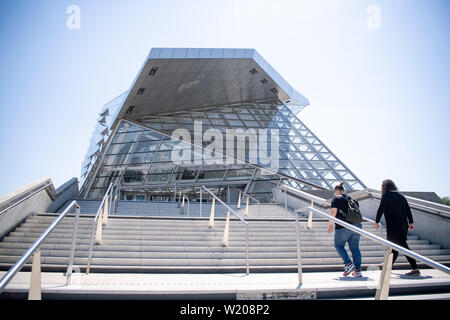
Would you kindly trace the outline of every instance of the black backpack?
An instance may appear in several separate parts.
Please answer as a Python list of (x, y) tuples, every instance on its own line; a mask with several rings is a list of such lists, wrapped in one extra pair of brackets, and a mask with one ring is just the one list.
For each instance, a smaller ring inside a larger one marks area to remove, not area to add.
[(341, 213), (344, 217), (346, 221), (352, 224), (359, 223), (363, 222), (364, 221), (361, 214), (358, 203), (350, 197), (346, 196), (347, 195), (342, 195), (342, 196), (348, 203), (348, 208), (347, 212), (340, 210)]

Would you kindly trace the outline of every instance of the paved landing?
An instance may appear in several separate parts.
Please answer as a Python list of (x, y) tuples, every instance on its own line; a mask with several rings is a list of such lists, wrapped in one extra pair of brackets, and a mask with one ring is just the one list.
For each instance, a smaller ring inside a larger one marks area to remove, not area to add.
[[(234, 294), (237, 299), (250, 299), (273, 298), (295, 298), (314, 298), (317, 291), (331, 291), (376, 289), (381, 272), (380, 270), (363, 271), (363, 278), (342, 277), (340, 272), (319, 272), (303, 273), (303, 284), (298, 286), (298, 275), (294, 273), (254, 273), (249, 275), (243, 274), (136, 274), (94, 273), (87, 275), (83, 273), (74, 273), (71, 284), (66, 287), (66, 279), (63, 273), (41, 273), (42, 293), (63, 294), (78, 294), (82, 293), (116, 295), (136, 295), (145, 296), (171, 294)], [(421, 271), (421, 276), (403, 276), (404, 270), (394, 270), (391, 275), (391, 288), (411, 286), (417, 287), (431, 285), (450, 286), (450, 276), (438, 270), (426, 269)], [(9, 292), (27, 292), (30, 278), (30, 272), (19, 272), (8, 285), (5, 290)], [(0, 272), (1, 277), (7, 272)]]

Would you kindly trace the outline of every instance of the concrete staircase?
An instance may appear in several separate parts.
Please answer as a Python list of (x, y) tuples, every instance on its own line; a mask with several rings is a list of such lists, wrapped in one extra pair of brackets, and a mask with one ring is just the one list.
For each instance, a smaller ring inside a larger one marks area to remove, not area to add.
[[(208, 228), (209, 209), (206, 204), (203, 210), (204, 217), (200, 218), (196, 206), (191, 204), (191, 217), (181, 216), (175, 203), (165, 203), (159, 215), (149, 212), (145, 215), (134, 216), (129, 212), (111, 215), (108, 224), (103, 227), (103, 239), (101, 245), (94, 245), (91, 272), (200, 273), (212, 273), (245, 272), (245, 226), (239, 221), (231, 218), (229, 247), (222, 247), (222, 241), (226, 210), (216, 205), (216, 219), (214, 228)], [(296, 272), (297, 265), (296, 230), (291, 213), (285, 212), (283, 207), (271, 204), (261, 205), (258, 219), (256, 206), (252, 206), (247, 219), (250, 231), (249, 248), (250, 272)], [(306, 219), (301, 219), (301, 241), (302, 263), (304, 271), (334, 271), (342, 269), (342, 263), (333, 246), (333, 234), (327, 234), (327, 221), (318, 219), (313, 221), (313, 230), (305, 230)], [(34, 215), (29, 218), (0, 242), (0, 270), (6, 270), (13, 265), (33, 242), (56, 218), (56, 214), (43, 213)], [(62, 221), (41, 247), (42, 266), (44, 271), (65, 271), (67, 265), (73, 229), (74, 216), (69, 216)], [(74, 265), (82, 271), (86, 268), (93, 219), (92, 215), (82, 215), (80, 220)], [(413, 251), (444, 264), (450, 264), (450, 251), (411, 235), (407, 240)], [(363, 269), (380, 267), (383, 257), (383, 248), (371, 241), (362, 238), (360, 243), (363, 259)], [(395, 267), (409, 266), (401, 254)], [(363, 228), (378, 235), (371, 224), (365, 223)], [(30, 259), (23, 270), (28, 270), (32, 264)], [(81, 209), (86, 213), (86, 207)]]

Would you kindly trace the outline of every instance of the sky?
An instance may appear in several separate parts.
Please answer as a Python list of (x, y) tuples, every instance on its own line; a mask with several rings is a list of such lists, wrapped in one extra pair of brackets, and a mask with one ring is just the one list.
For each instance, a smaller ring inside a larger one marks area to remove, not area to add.
[(297, 115), (341, 161), (369, 188), (380, 189), (382, 179), (393, 179), (401, 191), (434, 191), (441, 197), (450, 196), (449, 144), (450, 94), (450, 0), (276, 0), (68, 0), (2, 0), (0, 8), (0, 196), (42, 177), (50, 177), (56, 188), (73, 177), (79, 177), (81, 167), (98, 114), (103, 105), (129, 88), (152, 47), (235, 48), (254, 48), (293, 87), (309, 99), (310, 105)]

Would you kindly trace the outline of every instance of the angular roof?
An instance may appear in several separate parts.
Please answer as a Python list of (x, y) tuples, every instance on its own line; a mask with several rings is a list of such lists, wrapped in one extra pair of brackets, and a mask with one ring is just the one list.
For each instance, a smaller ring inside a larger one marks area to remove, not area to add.
[(253, 49), (160, 48), (153, 48), (150, 52), (132, 85), (116, 119), (125, 117), (136, 118), (161, 112), (187, 110), (204, 106), (213, 106), (245, 101), (257, 101), (277, 98), (288, 105), (309, 106), (309, 100), (294, 89)]

